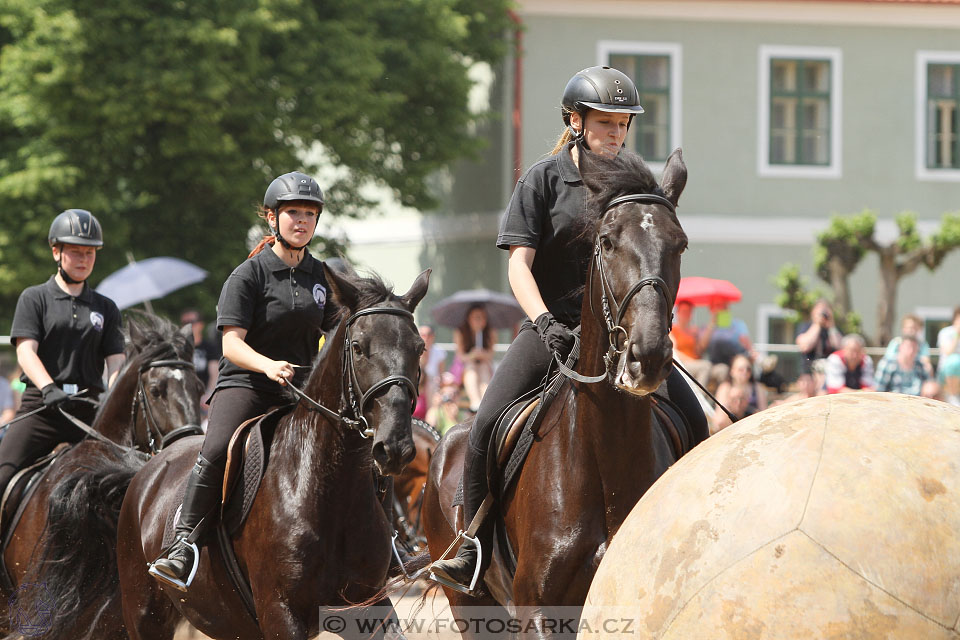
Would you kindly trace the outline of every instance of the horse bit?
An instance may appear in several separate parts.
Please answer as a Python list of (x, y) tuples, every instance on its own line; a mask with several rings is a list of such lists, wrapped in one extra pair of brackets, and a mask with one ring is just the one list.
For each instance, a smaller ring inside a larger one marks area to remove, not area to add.
[(343, 376), (348, 380), (349, 407), (352, 417), (345, 414), (346, 406), (338, 412), (331, 410), (308, 396), (300, 389), (288, 381), (287, 386), (303, 401), (311, 408), (321, 413), (327, 417), (355, 430), (364, 438), (373, 437), (375, 430), (369, 424), (364, 414), (367, 403), (375, 393), (390, 385), (400, 385), (409, 392), (411, 399), (411, 413), (415, 407), (418, 396), (418, 385), (409, 378), (399, 374), (387, 376), (370, 386), (365, 392), (360, 390), (353, 351), (351, 347), (352, 342), (351, 331), (353, 324), (358, 318), (368, 315), (381, 314), (396, 315), (414, 321), (414, 315), (410, 311), (389, 307), (371, 307), (356, 312), (347, 319), (343, 348), (344, 352)]
[[(140, 366), (139, 370), (137, 394), (132, 408), (131, 419), (132, 428), (136, 428), (137, 413), (142, 404), (145, 421), (145, 434), (146, 444), (150, 454), (154, 455), (175, 440), (191, 435), (202, 435), (203, 431), (198, 424), (187, 424), (165, 434), (161, 432), (150, 404), (147, 400), (147, 394), (144, 387), (143, 378), (144, 373), (153, 368), (175, 368), (189, 370), (195, 370), (195, 365), (191, 362), (178, 359), (165, 359), (146, 363)], [(157, 439), (161, 445), (156, 446)], [(136, 441), (136, 432), (134, 436)]]
[[(666, 282), (660, 276), (647, 276), (636, 282), (619, 303), (608, 281), (604, 265), (602, 240), (598, 233), (594, 249), (594, 262), (591, 266), (591, 274), (594, 267), (598, 270), (600, 278), (602, 311), (610, 347), (604, 357), (605, 369), (603, 373), (596, 376), (585, 376), (574, 371), (565, 364), (557, 361), (560, 369), (566, 376), (581, 382), (592, 383), (601, 382), (607, 378), (616, 358), (626, 350), (627, 331), (621, 324), (623, 317), (632, 298), (646, 286), (652, 286), (657, 290), (668, 304), (672, 307)], [(631, 202), (660, 205), (665, 207), (676, 217), (676, 210), (674, 204), (666, 198), (657, 194), (640, 194), (623, 195), (610, 201), (603, 214), (620, 205)], [(595, 314), (592, 296), (590, 302), (591, 312)]]

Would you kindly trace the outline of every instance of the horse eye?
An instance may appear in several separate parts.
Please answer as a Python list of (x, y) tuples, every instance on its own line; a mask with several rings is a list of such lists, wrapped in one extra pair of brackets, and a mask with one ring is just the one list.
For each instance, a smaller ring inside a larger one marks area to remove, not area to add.
[(151, 385), (149, 389), (151, 395), (155, 398), (161, 398), (162, 391), (159, 385)]
[(354, 354), (358, 356), (362, 356), (362, 350), (358, 341), (352, 341), (351, 346)]
[(608, 251), (613, 249), (613, 244), (611, 240), (610, 240), (608, 236), (602, 236), (600, 239), (601, 245), (603, 249)]

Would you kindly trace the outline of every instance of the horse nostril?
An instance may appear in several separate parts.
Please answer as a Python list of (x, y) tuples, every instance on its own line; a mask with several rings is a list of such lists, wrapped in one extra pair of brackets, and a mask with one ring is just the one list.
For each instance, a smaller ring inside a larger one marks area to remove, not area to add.
[(388, 461), (388, 457), (385, 444), (380, 442), (374, 444), (372, 451), (372, 455), (375, 462), (380, 469), (384, 469), (386, 466)]

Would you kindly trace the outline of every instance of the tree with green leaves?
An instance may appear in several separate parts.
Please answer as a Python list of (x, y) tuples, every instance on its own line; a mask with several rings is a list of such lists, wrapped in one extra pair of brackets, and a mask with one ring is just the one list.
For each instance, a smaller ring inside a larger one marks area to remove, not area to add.
[[(890, 245), (882, 245), (875, 238), (877, 217), (873, 211), (865, 210), (859, 213), (846, 216), (833, 216), (828, 228), (818, 235), (814, 250), (814, 265), (817, 276), (831, 286), (836, 314), (844, 330), (849, 332), (859, 319), (852, 311), (849, 283), (849, 278), (867, 252), (872, 251), (878, 254), (880, 274), (877, 313), (877, 343), (886, 345), (893, 336), (899, 281), (923, 265), (930, 271), (936, 270), (950, 251), (960, 247), (960, 213), (947, 213), (942, 216), (940, 227), (926, 240), (919, 233), (916, 213), (902, 212), (894, 216), (899, 235)], [(777, 302), (783, 307), (807, 313), (818, 295), (808, 292), (796, 265), (785, 265), (777, 276), (777, 285), (782, 292)]]
[(467, 73), (473, 63), (496, 63), (505, 52), (508, 0), (200, 0), (142, 3), (125, 0), (5, 0), (0, 11), (0, 217), (0, 320), (8, 326), (19, 291), (48, 277), (54, 268), (45, 239), (50, 222), (59, 211), (73, 206), (91, 210), (103, 224), (106, 242), (95, 273), (101, 278), (124, 264), (127, 250), (138, 258), (172, 254), (210, 270), (210, 280), (181, 303), (212, 309), (224, 277), (245, 257), (245, 240), (259, 199), (273, 176), (296, 169), (336, 176), (323, 183), (327, 203), (324, 215), (357, 215), (371, 205), (358, 195), (362, 184), (387, 186), (405, 205), (429, 209), (435, 202), (428, 178), (458, 158), (477, 152), (481, 143), (472, 133), (475, 123), (489, 114), (470, 113), (467, 98), (472, 85)]

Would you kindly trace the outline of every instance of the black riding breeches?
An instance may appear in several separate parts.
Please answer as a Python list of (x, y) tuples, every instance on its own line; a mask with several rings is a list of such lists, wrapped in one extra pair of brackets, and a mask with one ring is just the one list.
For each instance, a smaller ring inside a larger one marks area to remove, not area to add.
[(266, 413), (273, 408), (290, 402), (288, 398), (245, 387), (227, 387), (216, 390), (211, 401), (206, 434), (201, 450), (203, 457), (221, 470), (225, 469), (229, 442), (236, 429), (245, 421)]
[[(86, 433), (66, 419), (56, 408), (42, 410), (11, 424), (0, 443), (0, 496), (11, 478), (20, 470), (53, 450), (61, 442), (76, 443), (86, 437)], [(85, 423), (92, 424), (97, 409), (89, 403), (68, 401), (63, 404), (64, 410)], [(40, 391), (32, 387), (24, 393), (17, 416), (23, 415), (44, 406)]]

